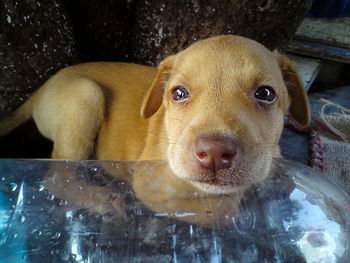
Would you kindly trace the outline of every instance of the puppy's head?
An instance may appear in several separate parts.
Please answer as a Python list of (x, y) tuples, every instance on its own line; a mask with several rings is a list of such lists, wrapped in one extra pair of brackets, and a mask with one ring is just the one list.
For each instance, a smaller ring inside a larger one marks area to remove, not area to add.
[(144, 100), (141, 111), (143, 117), (148, 118), (157, 112), (160, 107), (164, 107), (165, 113), (164, 120), (168, 138), (167, 158), (172, 171), (179, 177), (191, 182), (201, 190), (211, 193), (230, 193), (244, 189), (252, 183), (256, 183), (267, 177), (271, 167), (272, 158), (279, 156), (278, 142), (282, 131), (284, 115), (289, 110), (297, 122), (303, 126), (309, 125), (310, 112), (306, 95), (294, 64), (285, 57), (268, 50), (257, 42), (239, 36), (219, 36), (198, 42), (174, 56), (167, 57), (160, 65), (158, 72)]

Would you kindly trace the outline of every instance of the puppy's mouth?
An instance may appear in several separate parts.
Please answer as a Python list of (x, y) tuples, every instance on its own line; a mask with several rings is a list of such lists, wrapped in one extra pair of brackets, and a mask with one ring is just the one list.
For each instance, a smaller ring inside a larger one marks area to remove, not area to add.
[(208, 169), (202, 170), (197, 176), (197, 177), (193, 179), (199, 183), (211, 185), (216, 186), (239, 186), (246, 185), (249, 181), (249, 176), (247, 176), (247, 173), (240, 169), (239, 169), (232, 167), (231, 168), (225, 169), (220, 169), (216, 171), (211, 171)]
[(243, 182), (236, 182), (235, 180), (231, 180), (231, 178), (210, 178), (206, 179), (199, 179), (191, 180), (191, 183), (199, 189), (207, 193), (214, 194), (231, 194), (240, 192), (246, 189), (246, 188), (250, 185)]
[(207, 184), (219, 186), (235, 185), (234, 184), (234, 183), (230, 181), (222, 179), (216, 178), (212, 178), (214, 179), (201, 180), (197, 180), (197, 182)]

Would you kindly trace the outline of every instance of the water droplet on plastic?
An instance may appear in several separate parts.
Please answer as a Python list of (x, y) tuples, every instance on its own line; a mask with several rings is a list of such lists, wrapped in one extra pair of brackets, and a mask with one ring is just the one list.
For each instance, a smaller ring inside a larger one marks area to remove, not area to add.
[(72, 258), (74, 261), (77, 257), (77, 255), (76, 254), (72, 254)]
[(9, 183), (5, 185), (7, 191), (12, 192), (16, 191), (17, 187), (17, 184), (15, 183)]
[(60, 200), (59, 205), (64, 206), (66, 206), (68, 203), (68, 201), (66, 200)]
[(18, 234), (16, 233), (12, 235), (13, 240), (14, 239), (18, 237)]
[(18, 220), (21, 224), (22, 223), (26, 220), (26, 217), (22, 215), (22, 217), (21, 215)]
[(60, 232), (56, 232), (54, 236), (52, 237), (55, 239), (59, 239), (61, 235), (61, 233)]
[(90, 171), (95, 172), (99, 171), (98, 170), (98, 168), (96, 167), (92, 167), (91, 166)]
[(51, 201), (54, 200), (55, 196), (51, 194), (49, 194), (47, 198), (47, 199)]
[(44, 190), (44, 186), (40, 184), (39, 185), (35, 185), (33, 188), (35, 192), (36, 191), (40, 192)]

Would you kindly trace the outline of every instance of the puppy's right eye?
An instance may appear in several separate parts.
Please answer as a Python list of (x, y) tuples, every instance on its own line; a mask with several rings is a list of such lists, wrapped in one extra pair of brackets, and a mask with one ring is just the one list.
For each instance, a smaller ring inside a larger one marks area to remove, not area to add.
[(174, 88), (172, 92), (172, 96), (175, 101), (183, 101), (187, 99), (188, 99), (188, 98), (190, 94), (188, 90), (184, 87), (183, 86), (179, 86), (179, 87)]
[(254, 95), (256, 99), (260, 102), (267, 104), (272, 104), (276, 99), (276, 94), (273, 88), (266, 86), (260, 86), (256, 91)]

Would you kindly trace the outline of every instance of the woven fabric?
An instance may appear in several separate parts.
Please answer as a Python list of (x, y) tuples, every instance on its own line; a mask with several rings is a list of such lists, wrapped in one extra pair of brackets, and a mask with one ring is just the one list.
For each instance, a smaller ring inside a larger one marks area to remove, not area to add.
[(312, 164), (313, 168), (321, 171), (331, 181), (350, 195), (350, 143), (348, 139), (350, 136), (350, 114), (338, 114), (336, 115), (326, 115), (320, 118), (320, 124), (315, 126), (312, 132)]

